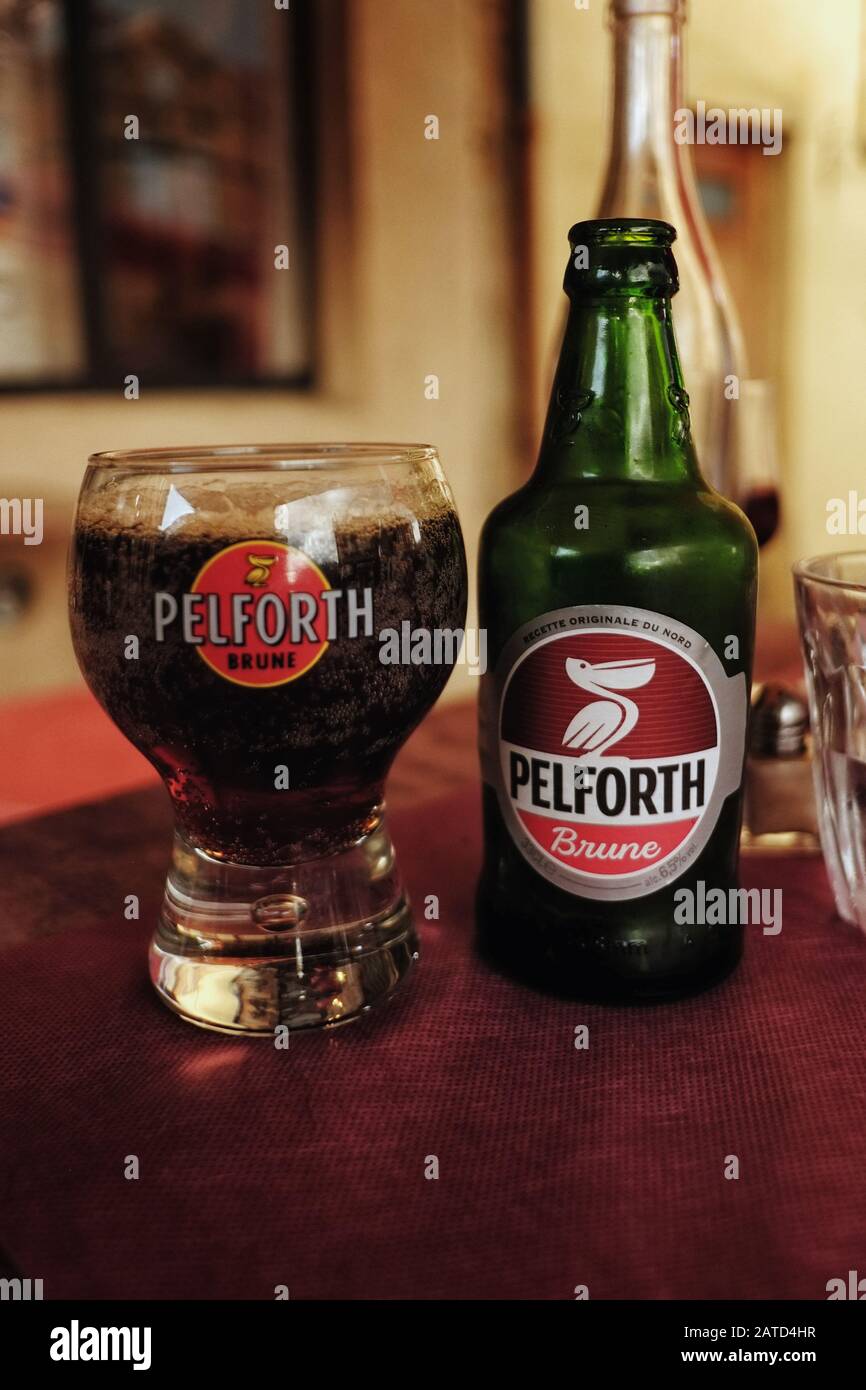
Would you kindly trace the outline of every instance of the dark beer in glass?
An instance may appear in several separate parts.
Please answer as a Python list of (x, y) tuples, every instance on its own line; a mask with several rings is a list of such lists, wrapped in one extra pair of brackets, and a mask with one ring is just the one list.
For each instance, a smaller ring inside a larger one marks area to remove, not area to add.
[[(120, 729), (159, 771), (172, 799), (176, 825), (172, 863), (150, 961), (155, 986), (166, 1002), (194, 1023), (240, 1033), (337, 1023), (354, 1017), (394, 989), (418, 953), (384, 815), (384, 784), (394, 755), (446, 685), (465, 617), (466, 569), (459, 523), (435, 451), (422, 446), (303, 446), (114, 453), (93, 458), (80, 495), (71, 563), (71, 622), (77, 657), (89, 686)], [(413, 632), (448, 632), (453, 639), (422, 648), (441, 658), (398, 662), (385, 636), (407, 624)]]

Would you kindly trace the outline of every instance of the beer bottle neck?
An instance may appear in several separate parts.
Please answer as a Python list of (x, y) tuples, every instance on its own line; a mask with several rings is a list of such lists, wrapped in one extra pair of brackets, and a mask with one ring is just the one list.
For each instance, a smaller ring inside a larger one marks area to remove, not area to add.
[(572, 303), (546, 421), (536, 476), (546, 481), (561, 478), (621, 479), (649, 483), (702, 482), (690, 434), (688, 404), (672, 326), (671, 292), (676, 290), (676, 269), (669, 251), (658, 252), (624, 244), (617, 246), (592, 246), (589, 264), (566, 272), (566, 288)]

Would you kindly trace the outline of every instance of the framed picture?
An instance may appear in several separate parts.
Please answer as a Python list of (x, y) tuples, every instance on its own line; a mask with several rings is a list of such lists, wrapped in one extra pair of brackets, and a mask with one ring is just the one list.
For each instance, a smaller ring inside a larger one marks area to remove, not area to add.
[(309, 384), (313, 371), (313, 200), (312, 39), (308, 2), (295, 0), (287, 10), (268, 0), (0, 0), (0, 55), (5, 73), (0, 89), (0, 387), (118, 387), (131, 375), (151, 386)]

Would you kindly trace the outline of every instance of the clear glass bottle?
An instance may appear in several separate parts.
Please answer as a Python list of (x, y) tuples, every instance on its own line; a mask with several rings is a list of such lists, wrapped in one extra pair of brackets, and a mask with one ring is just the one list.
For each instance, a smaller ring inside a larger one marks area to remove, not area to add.
[(693, 433), (703, 473), (725, 496), (737, 498), (734, 419), (725, 391), (725, 379), (733, 374), (742, 379), (747, 375), (746, 355), (740, 328), (699, 200), (690, 147), (675, 140), (675, 112), (684, 108), (682, 73), (682, 28), (685, 20), (686, 0), (610, 0), (614, 50), (614, 101), (611, 146), (597, 218), (632, 217), (660, 219), (676, 227), (680, 291), (674, 306), (674, 324), (684, 375), (689, 387)]

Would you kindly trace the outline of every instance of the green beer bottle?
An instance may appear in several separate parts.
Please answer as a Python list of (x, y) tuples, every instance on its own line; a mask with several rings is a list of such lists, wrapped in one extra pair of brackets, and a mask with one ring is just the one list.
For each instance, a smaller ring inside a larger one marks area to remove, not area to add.
[(672, 328), (671, 297), (678, 288), (673, 228), (663, 222), (624, 218), (580, 223), (572, 229), (565, 287), (571, 306), (537, 466), (528, 482), (494, 509), (482, 533), (479, 567), (480, 621), (488, 635), (488, 663), (480, 699), (485, 857), (478, 893), (478, 944), (491, 963), (529, 983), (579, 998), (623, 1001), (673, 998), (702, 989), (727, 975), (742, 954), (744, 904), (736, 896), (741, 797), (756, 602), (757, 545), (747, 518), (703, 480), (692, 443), (686, 394)]

